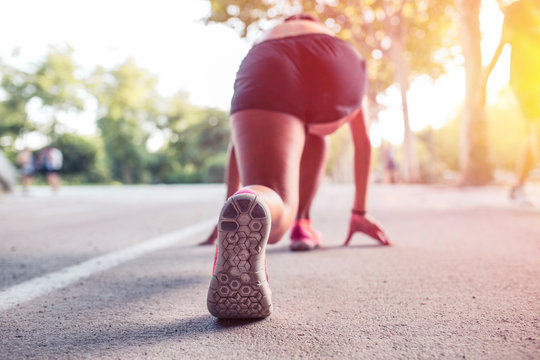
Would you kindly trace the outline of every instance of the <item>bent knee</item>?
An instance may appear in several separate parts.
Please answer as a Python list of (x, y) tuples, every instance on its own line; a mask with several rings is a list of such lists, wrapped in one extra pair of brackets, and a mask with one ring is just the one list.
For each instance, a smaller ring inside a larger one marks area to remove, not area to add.
[(283, 215), (278, 219), (272, 220), (272, 224), (271, 233), (268, 240), (268, 244), (274, 244), (280, 241), (287, 231), (292, 227), (294, 220), (296, 216), (297, 209), (289, 208), (285, 205)]

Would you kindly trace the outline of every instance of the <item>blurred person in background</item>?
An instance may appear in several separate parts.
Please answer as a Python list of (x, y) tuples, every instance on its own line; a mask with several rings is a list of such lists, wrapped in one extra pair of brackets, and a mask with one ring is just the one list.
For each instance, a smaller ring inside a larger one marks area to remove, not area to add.
[(63, 157), (62, 152), (58, 149), (54, 147), (49, 145), (41, 150), (38, 157), (38, 162), (40, 167), (40, 171), (44, 174), (48, 183), (52, 190), (53, 194), (56, 194), (59, 188), (60, 184), (60, 177), (59, 173), (62, 167), (63, 161)]
[(527, 179), (540, 154), (539, 142), (540, 138), (540, 0), (518, 0), (504, 9), (504, 20), (501, 39), (493, 57), (484, 74), (483, 93), (484, 99), (487, 81), (501, 54), (504, 46), (508, 43), (511, 47), (510, 84), (524, 116), (527, 121), (527, 138), (517, 162), (517, 178), (510, 191), (510, 198), (522, 204), (531, 204), (524, 193), (524, 186)]
[(207, 305), (211, 314), (219, 318), (264, 318), (272, 312), (271, 294), (266, 273), (266, 243), (277, 243), (292, 225), (291, 238), (296, 229), (305, 233), (293, 241), (294, 247), (307, 246), (306, 242), (316, 243), (320, 240), (309, 222), (309, 208), (322, 178), (327, 150), (327, 136), (345, 124), (349, 124), (354, 146), (355, 193), (353, 198), (346, 245), (356, 231), (366, 234), (384, 245), (391, 245), (385, 233), (367, 213), (366, 200), (370, 163), (371, 146), (366, 128), (364, 111), (361, 106), (367, 76), (365, 62), (351, 45), (335, 37), (328, 28), (311, 15), (303, 14), (290, 17), (263, 35), (245, 57), (237, 73), (230, 115), (232, 142), (227, 178), (229, 190), (234, 192), (225, 203), (219, 216), (217, 234), (218, 238), (213, 273), (208, 292)]
[(398, 179), (398, 168), (396, 160), (395, 149), (390, 143), (384, 142), (383, 143), (380, 149), (380, 154), (381, 162), (383, 166), (384, 178), (385, 183), (393, 184), (397, 183)]
[(35, 161), (33, 152), (27, 147), (17, 154), (17, 163), (20, 168), (22, 179), (23, 194), (28, 194), (30, 184), (32, 180), (36, 170), (35, 165)]

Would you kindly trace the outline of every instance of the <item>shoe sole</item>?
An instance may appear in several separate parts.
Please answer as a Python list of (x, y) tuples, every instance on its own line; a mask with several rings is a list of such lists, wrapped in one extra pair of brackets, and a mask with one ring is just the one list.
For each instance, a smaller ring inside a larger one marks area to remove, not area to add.
[(265, 251), (271, 226), (270, 211), (266, 205), (258, 196), (247, 193), (240, 193), (233, 196), (227, 200), (221, 212), (218, 224), (218, 243), (215, 268), (210, 284), (207, 300), (207, 306), (210, 313), (217, 318), (230, 319), (265, 318), (270, 315), (272, 311), (271, 293), (266, 276)]
[(317, 249), (319, 246), (320, 245), (315, 245), (309, 244), (305, 242), (299, 241), (295, 242), (291, 242), (290, 246), (290, 250), (293, 251), (308, 251)]

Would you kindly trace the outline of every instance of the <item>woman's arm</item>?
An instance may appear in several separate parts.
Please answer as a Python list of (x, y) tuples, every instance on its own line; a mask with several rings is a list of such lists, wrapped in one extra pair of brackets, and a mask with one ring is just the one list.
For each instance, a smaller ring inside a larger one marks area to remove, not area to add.
[(355, 193), (353, 209), (359, 211), (366, 211), (366, 199), (371, 157), (371, 146), (365, 122), (364, 109), (360, 109), (353, 113), (349, 123), (354, 149), (354, 171)]
[(366, 214), (366, 202), (370, 168), (371, 146), (365, 120), (366, 113), (365, 109), (360, 109), (353, 113), (349, 123), (354, 147), (354, 167), (355, 195), (352, 212), (350, 220), (349, 230), (344, 246), (349, 243), (354, 233), (359, 232), (363, 233), (373, 238), (384, 245), (390, 245), (392, 244), (382, 229), (376, 222), (376, 221)]

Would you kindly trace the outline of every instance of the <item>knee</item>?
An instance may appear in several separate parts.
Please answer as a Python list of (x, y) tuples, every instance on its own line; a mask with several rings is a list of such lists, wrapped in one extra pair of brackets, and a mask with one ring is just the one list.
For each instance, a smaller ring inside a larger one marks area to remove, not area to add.
[(272, 219), (272, 228), (270, 236), (268, 240), (268, 244), (274, 244), (280, 241), (286, 232), (291, 228), (293, 223), (296, 216), (298, 205), (293, 203), (294, 204), (289, 204), (285, 201), (283, 204), (283, 211), (280, 217), (276, 219)]

